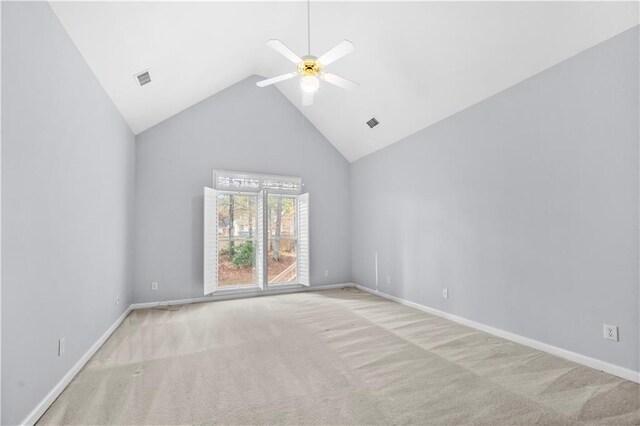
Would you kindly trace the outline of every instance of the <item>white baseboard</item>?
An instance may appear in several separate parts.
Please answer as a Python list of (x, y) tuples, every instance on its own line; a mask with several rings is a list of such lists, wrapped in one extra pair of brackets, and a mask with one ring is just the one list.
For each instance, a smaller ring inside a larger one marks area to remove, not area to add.
[(297, 285), (285, 286), (278, 288), (266, 290), (244, 291), (224, 291), (208, 296), (194, 298), (170, 300), (159, 302), (136, 303), (131, 305), (131, 310), (186, 304), (199, 303), (226, 300), (265, 296), (310, 291), (317, 291), (342, 288), (347, 287), (355, 287), (355, 283), (341, 283), (339, 284), (308, 286)]
[(606, 362), (551, 345), (510, 332), (496, 328), (452, 314), (381, 292), (356, 284), (358, 289), (434, 315), (441, 317), (472, 328), (551, 354), (585, 366), (605, 372), (625, 379), (636, 383), (640, 383), (640, 372)]
[(97, 351), (124, 320), (131, 311), (131, 307), (128, 307), (123, 313), (109, 328), (85, 353), (73, 366), (54, 387), (21, 422), (20, 425), (34, 425), (84, 366)]

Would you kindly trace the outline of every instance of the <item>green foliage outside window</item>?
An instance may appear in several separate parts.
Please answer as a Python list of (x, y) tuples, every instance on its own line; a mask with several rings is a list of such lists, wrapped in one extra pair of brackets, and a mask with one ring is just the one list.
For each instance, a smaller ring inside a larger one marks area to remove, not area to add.
[(248, 266), (253, 266), (254, 262), (254, 249), (252, 241), (246, 241), (236, 245), (234, 252), (231, 259), (234, 266), (238, 268)]

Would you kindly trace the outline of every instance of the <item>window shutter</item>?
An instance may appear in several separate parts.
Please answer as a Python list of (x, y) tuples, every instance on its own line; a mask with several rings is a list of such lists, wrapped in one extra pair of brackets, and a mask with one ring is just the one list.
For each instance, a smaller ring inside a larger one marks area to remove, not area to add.
[(264, 247), (266, 239), (266, 215), (266, 195), (265, 191), (259, 191), (257, 199), (257, 209), (256, 238), (256, 251), (255, 249), (256, 262), (255, 266), (258, 286), (262, 289), (264, 289), (264, 284), (266, 280), (265, 267), (266, 263), (265, 258), (265, 252)]
[(309, 249), (309, 194), (305, 193), (298, 197), (298, 260), (297, 271), (299, 283), (306, 286), (310, 286), (310, 270), (309, 266), (310, 262)]
[(218, 261), (217, 238), (217, 190), (206, 187), (204, 189), (204, 294), (207, 295), (212, 293), (216, 290), (218, 282)]

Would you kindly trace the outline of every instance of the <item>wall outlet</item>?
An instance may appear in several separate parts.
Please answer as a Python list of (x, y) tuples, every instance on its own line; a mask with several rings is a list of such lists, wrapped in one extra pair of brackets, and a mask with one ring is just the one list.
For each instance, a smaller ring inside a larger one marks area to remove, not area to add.
[(448, 289), (442, 289), (442, 297), (446, 299), (448, 299)]
[(65, 338), (63, 337), (59, 339), (58, 344), (58, 356), (62, 356), (64, 354), (66, 347)]
[(152, 282), (151, 285), (151, 290), (158, 290), (158, 282)]
[(329, 273), (329, 271), (327, 270), (324, 271), (324, 276), (327, 277), (328, 277)]
[(604, 338), (610, 340), (618, 342), (618, 326), (614, 325), (610, 325), (604, 324)]
[(391, 277), (389, 276), (387, 276), (386, 280), (387, 284), (391, 284)]
[(118, 304), (119, 306), (120, 302), (120, 298), (118, 297), (116, 300), (116, 304)]

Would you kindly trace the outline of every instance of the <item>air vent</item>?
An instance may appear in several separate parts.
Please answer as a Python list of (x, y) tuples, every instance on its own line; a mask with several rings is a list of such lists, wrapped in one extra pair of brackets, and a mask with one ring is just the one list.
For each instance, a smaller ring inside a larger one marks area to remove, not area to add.
[(379, 123), (379, 121), (374, 117), (365, 123), (371, 128), (372, 128), (378, 125)]
[(136, 75), (136, 78), (140, 86), (143, 86), (151, 82), (149, 71), (147, 70)]

